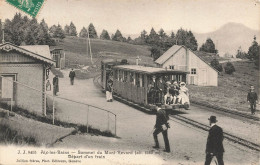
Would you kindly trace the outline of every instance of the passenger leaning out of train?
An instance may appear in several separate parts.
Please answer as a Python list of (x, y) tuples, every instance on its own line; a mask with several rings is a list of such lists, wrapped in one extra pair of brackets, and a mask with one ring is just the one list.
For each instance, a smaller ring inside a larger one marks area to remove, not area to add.
[(113, 89), (113, 82), (110, 78), (107, 83), (106, 94), (106, 98), (107, 102), (112, 102), (113, 100), (113, 95), (112, 97)]
[(158, 94), (158, 101), (159, 103), (163, 103), (163, 98), (165, 91), (165, 85), (163, 81), (162, 77), (160, 77), (158, 83), (157, 82)]
[(165, 102), (163, 103), (168, 104), (176, 104), (178, 101), (179, 89), (180, 89), (178, 84), (177, 81), (174, 80), (174, 81), (171, 82), (173, 83), (167, 82), (167, 85), (168, 87), (166, 95), (164, 96)]
[(181, 82), (180, 84), (179, 97), (179, 103), (182, 104), (186, 104), (184, 103), (190, 104), (189, 97), (188, 88), (186, 87), (186, 83), (185, 82)]
[(155, 90), (156, 86), (156, 78), (157, 77), (153, 76), (151, 81), (148, 86), (148, 103), (151, 104), (155, 104), (156, 102), (155, 98), (156, 94), (156, 88)]
[(171, 85), (170, 81), (167, 81), (166, 84), (166, 94), (164, 96), (164, 102), (165, 106), (167, 103), (169, 105), (173, 103), (174, 96), (173, 98), (174, 95), (172, 95), (171, 86)]

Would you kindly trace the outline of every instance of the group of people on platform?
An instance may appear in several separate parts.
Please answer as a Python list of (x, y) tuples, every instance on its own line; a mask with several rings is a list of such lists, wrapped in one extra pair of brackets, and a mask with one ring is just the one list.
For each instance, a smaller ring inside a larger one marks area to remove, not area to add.
[(156, 82), (156, 77), (154, 76), (153, 75), (151, 83), (148, 86), (148, 103), (151, 104), (159, 104), (163, 105), (169, 104), (167, 105), (176, 104), (190, 104), (189, 97), (188, 89), (185, 82), (179, 82), (179, 84), (176, 80), (168, 81), (164, 82), (162, 77), (160, 77)]

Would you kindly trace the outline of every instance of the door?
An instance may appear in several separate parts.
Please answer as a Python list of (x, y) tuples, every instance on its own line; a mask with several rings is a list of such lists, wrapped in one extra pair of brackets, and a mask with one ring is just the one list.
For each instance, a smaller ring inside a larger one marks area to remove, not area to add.
[(5, 75), (2, 77), (0, 77), (0, 96), (2, 97), (0, 97), (2, 101), (13, 101), (14, 99), (14, 85), (13, 80), (14, 82), (15, 76), (13, 75)]
[(200, 71), (199, 80), (197, 81), (201, 82), (199, 84), (203, 86), (207, 85), (207, 70), (204, 68), (200, 69)]

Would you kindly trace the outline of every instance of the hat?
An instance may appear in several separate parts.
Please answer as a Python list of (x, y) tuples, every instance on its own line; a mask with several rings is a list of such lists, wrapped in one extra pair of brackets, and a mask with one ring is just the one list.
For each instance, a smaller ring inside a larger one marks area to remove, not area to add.
[(177, 81), (174, 81), (173, 84), (177, 85), (178, 84)]
[(208, 120), (213, 123), (216, 123), (217, 122), (216, 117), (217, 116), (210, 116), (210, 118)]
[(250, 86), (250, 89), (254, 89), (254, 86)]
[(186, 85), (186, 83), (185, 82), (181, 82), (180, 85)]

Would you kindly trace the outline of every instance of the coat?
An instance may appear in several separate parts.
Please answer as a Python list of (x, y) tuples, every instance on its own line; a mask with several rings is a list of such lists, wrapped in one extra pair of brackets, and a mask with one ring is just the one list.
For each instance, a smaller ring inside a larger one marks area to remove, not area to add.
[(257, 101), (258, 99), (257, 93), (255, 92), (249, 92), (247, 96), (247, 101), (250, 101), (248, 102), (253, 103)]
[(53, 87), (58, 93), (59, 89), (59, 81), (58, 77), (54, 77), (53, 80)]
[(157, 112), (156, 117), (156, 121), (155, 128), (161, 128), (163, 124), (164, 126), (164, 124), (168, 127), (169, 127), (168, 122), (169, 118), (165, 110), (161, 109)]
[(210, 130), (209, 131), (209, 132), (207, 140), (206, 149), (206, 153), (212, 153), (214, 154), (218, 153), (222, 153), (224, 152), (223, 141), (223, 132), (222, 128), (216, 125), (215, 125), (213, 126), (212, 126)]
[(69, 76), (71, 79), (74, 79), (75, 75), (75, 72), (74, 71), (70, 71)]

